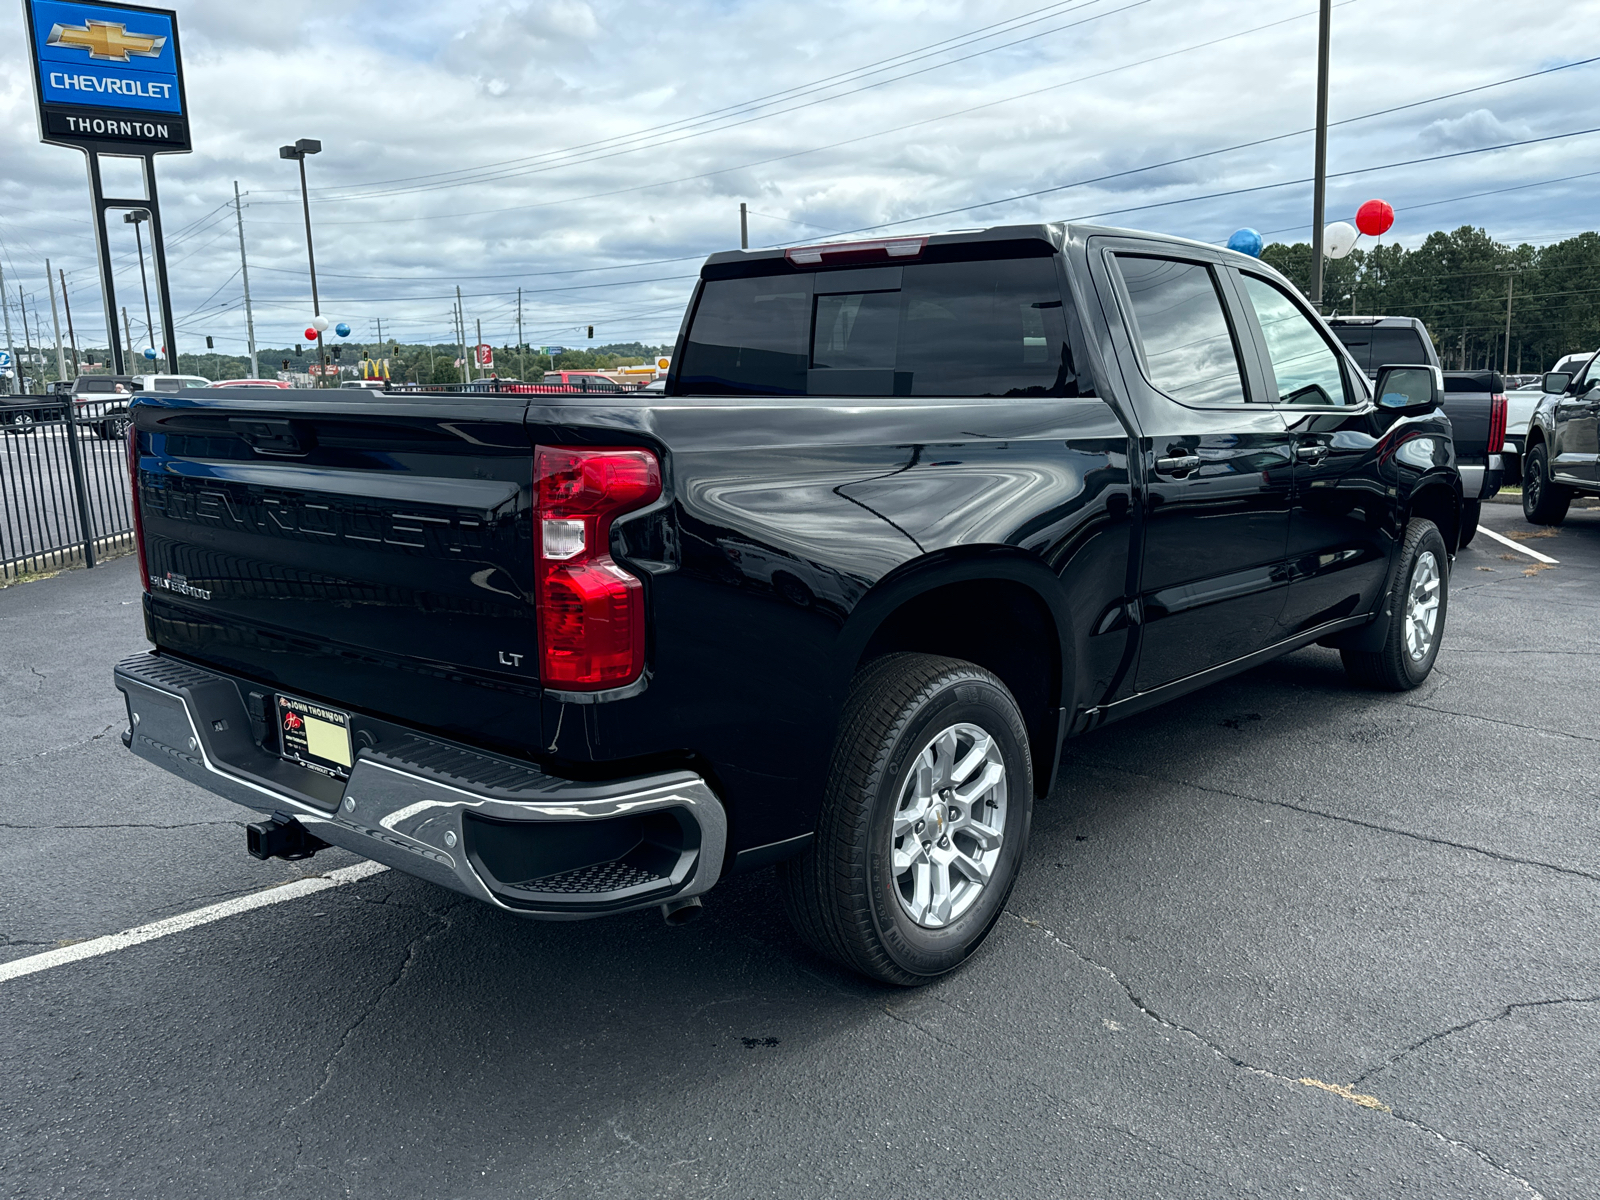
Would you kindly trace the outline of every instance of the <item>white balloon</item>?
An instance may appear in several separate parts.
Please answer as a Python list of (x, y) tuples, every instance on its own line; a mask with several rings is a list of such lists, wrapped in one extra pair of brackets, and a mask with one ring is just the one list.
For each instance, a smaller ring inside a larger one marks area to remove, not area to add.
[(311, 327), (315, 329), (319, 332), (324, 332), (330, 327), (330, 323), (328, 319), (320, 315), (313, 318), (310, 323)]
[(1337, 222), (1327, 225), (1324, 231), (1324, 252), (1327, 257), (1340, 260), (1351, 252), (1359, 235), (1357, 229), (1347, 222)]

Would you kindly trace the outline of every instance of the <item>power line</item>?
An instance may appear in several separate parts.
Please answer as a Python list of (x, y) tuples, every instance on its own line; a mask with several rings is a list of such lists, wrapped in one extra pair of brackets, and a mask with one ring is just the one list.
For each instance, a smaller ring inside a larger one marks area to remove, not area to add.
[[(623, 135), (588, 145), (573, 147), (477, 168), (465, 168), (455, 172), (442, 172), (439, 176), (454, 174), (461, 177), (447, 181), (420, 184), (414, 187), (392, 187), (389, 182), (350, 186), (378, 189), (359, 197), (323, 197), (323, 199), (370, 198), (453, 187), (535, 173), (678, 143), (713, 132), (721, 132), (757, 121), (767, 119), (883, 86), (984, 55), (1116, 14), (1147, 3), (1152, 0), (1132, 0), (1122, 7), (1050, 29), (1037, 32), (1015, 41), (989, 47), (965, 56), (829, 96), (724, 124), (713, 130), (701, 129), (697, 132), (683, 132), (699, 124), (706, 124), (718, 114), (751, 105), (736, 105), (699, 117), (684, 118), (655, 128), (662, 131), (635, 145), (618, 148), (618, 143), (641, 138), (644, 134)], [(1060, 15), (1102, 2), (1102, 0), (1079, 0), (1075, 3), (1051, 5), (1035, 12), (1059, 10), (1048, 15)], [(918, 61), (932, 55), (921, 51), (912, 51), (880, 62), (891, 63), (899, 60)], [(786, 90), (790, 93), (822, 90), (831, 85), (824, 81), (818, 85), (803, 85)], [(863, 76), (894, 68), (869, 64), (873, 69), (862, 68), (857, 73)], [(968, 44), (1001, 34), (988, 33), (967, 38)], [(1010, 25), (1022, 18), (1014, 18), (982, 29), (997, 29), (1002, 25)], [(562, 162), (550, 162), (555, 158), (577, 154), (584, 156)], [(1045, 20), (1047, 15), (1015, 26), (1019, 28)], [(519, 163), (540, 164), (519, 168)], [(682, 137), (667, 136), (682, 132)], [(338, 191), (337, 186), (323, 191)], [(402, 183), (408, 180), (396, 180), (391, 183)], [(411, 179), (425, 179), (430, 177), (420, 176)], [(945, 39), (946, 43), (959, 39)], [(935, 48), (945, 43), (934, 43)], [(781, 97), (787, 93), (774, 93)]]

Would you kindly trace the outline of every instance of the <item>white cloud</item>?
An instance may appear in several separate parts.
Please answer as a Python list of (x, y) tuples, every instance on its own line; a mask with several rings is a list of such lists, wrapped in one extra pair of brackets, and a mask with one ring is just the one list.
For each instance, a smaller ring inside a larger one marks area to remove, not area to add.
[(1533, 136), (1531, 126), (1523, 122), (1506, 122), (1499, 119), (1488, 108), (1480, 108), (1458, 117), (1439, 119), (1423, 127), (1419, 135), (1422, 144), (1430, 150), (1453, 150), (1508, 143)]

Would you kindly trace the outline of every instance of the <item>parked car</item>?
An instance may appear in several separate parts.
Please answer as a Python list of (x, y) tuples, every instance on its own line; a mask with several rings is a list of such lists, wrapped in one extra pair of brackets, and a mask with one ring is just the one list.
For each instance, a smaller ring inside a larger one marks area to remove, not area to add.
[(1022, 865), (1034, 800), (1053, 789), (1064, 741), (1313, 643), (1337, 648), (1355, 682), (1401, 692), (1428, 678), (1443, 636), (1463, 499), (1437, 373), (1428, 365), (1380, 369), (1374, 387), (1292, 285), (1261, 261), (1197, 242), (1097, 227), (1034, 224), (932, 236), (714, 255), (703, 265), (662, 396), (418, 394), (398, 405), (344, 409), (330, 393), (143, 395), (135, 405), (134, 494), (146, 630), (157, 648), (116, 666), (131, 721), (123, 741), (147, 761), (264, 814), (246, 840), (257, 856), (303, 857), (335, 844), (526, 918), (568, 919), (653, 906), (680, 922), (720, 878), (776, 864), (787, 914), (814, 949), (879, 981), (918, 985), (966, 961), (997, 922)]
[(211, 387), (211, 380), (199, 376), (168, 374), (151, 374), (132, 377), (143, 391), (173, 393), (195, 389)]
[(624, 393), (635, 389), (628, 385), (622, 384), (596, 371), (565, 370), (545, 372), (541, 381), (543, 386), (557, 386), (576, 391), (607, 393)]
[(141, 377), (124, 375), (78, 375), (69, 387), (77, 425), (91, 430), (103, 440), (120, 440), (126, 438), (129, 421), (127, 404), (129, 399), (141, 389)]
[[(1452, 423), (1458, 468), (1461, 474), (1465, 497), (1459, 545), (1467, 546), (1476, 534), (1482, 502), (1497, 494), (1505, 477), (1503, 453), (1507, 423), (1506, 382), (1498, 372), (1485, 370), (1441, 371), (1445, 395), (1444, 411)], [(1384, 364), (1426, 363), (1438, 370), (1440, 365), (1433, 342), (1423, 322), (1413, 317), (1331, 317), (1330, 326), (1371, 379)]]
[(1572, 499), (1577, 496), (1600, 496), (1600, 449), (1597, 445), (1597, 430), (1600, 426), (1600, 355), (1593, 354), (1576, 364), (1571, 356), (1560, 361), (1570, 369), (1545, 374), (1542, 399), (1530, 422), (1523, 459), (1523, 510), (1528, 522), (1557, 526), (1564, 520)]
[(350, 379), (342, 381), (339, 385), (341, 389), (355, 389), (382, 392), (386, 390), (388, 385), (385, 381), (377, 379)]
[(1503, 456), (1503, 480), (1521, 487), (1524, 444), (1533, 414), (1544, 394), (1541, 376), (1536, 382), (1507, 390), (1506, 441)]
[(275, 379), (263, 379), (243, 378), (239, 379), (215, 381), (210, 384), (210, 388), (233, 388), (248, 387), (253, 388), (260, 387), (287, 390), (291, 387), (290, 383)]

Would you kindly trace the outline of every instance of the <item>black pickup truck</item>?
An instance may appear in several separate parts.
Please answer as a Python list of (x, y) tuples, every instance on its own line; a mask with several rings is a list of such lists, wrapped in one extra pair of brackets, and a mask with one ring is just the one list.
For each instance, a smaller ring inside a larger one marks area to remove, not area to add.
[(130, 441), (147, 631), (157, 649), (117, 665), (135, 754), (266, 815), (248, 834), (257, 855), (302, 856), (332, 843), (522, 916), (563, 919), (655, 906), (678, 922), (722, 876), (776, 864), (788, 913), (810, 946), (874, 978), (915, 985), (961, 964), (996, 922), (1022, 863), (1034, 801), (1052, 790), (1064, 740), (1312, 643), (1338, 647), (1358, 683), (1398, 691), (1421, 683), (1439, 653), (1462, 492), (1434, 370), (1424, 364), (1381, 371), (1376, 390), (1290, 285), (1260, 262), (1193, 242), (1100, 228), (1030, 224), (957, 234), (715, 255), (703, 266), (663, 395), (393, 395), (314, 392), (141, 394)]
[(1561, 525), (1575, 496), (1600, 496), (1600, 366), (1600, 355), (1591, 355), (1586, 362), (1556, 364), (1560, 369), (1543, 376), (1543, 395), (1530, 420), (1523, 462), (1522, 494), (1524, 515), (1532, 524)]
[[(1497, 371), (1486, 370), (1443, 371), (1444, 413), (1451, 421), (1458, 468), (1462, 476), (1464, 503), (1459, 544), (1466, 547), (1476, 534), (1482, 503), (1497, 494), (1505, 480), (1504, 455), (1507, 444), (1507, 403), (1505, 378)], [(1440, 363), (1431, 337), (1422, 321), (1412, 317), (1347, 316), (1329, 318), (1329, 325), (1371, 379), (1385, 363), (1427, 363), (1438, 369)]]

